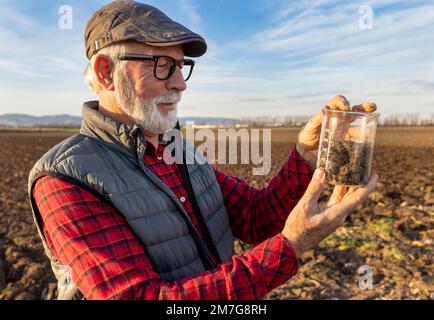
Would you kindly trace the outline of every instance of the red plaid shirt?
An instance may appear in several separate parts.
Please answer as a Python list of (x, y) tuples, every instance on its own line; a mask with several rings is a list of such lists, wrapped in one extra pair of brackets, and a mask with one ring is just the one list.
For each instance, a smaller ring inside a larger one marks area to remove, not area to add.
[[(287, 240), (280, 232), (283, 228), (286, 218), (303, 194), (311, 178), (311, 172), (294, 148), (289, 158), (265, 189), (258, 190), (249, 186), (247, 182), (215, 170), (216, 175), (230, 219), (231, 226), (234, 236), (248, 243), (258, 244), (255, 248), (239, 256), (233, 256), (230, 261), (220, 264), (213, 270), (171, 282), (164, 281), (153, 269), (142, 244), (133, 233), (121, 214), (111, 205), (103, 203), (93, 194), (69, 182), (47, 176), (40, 178), (36, 183), (33, 193), (43, 221), (43, 231), (48, 245), (59, 262), (72, 268), (74, 282), (87, 299), (137, 299), (146, 300), (169, 299), (259, 299), (275, 288), (284, 283), (298, 272), (295, 253)], [(174, 193), (178, 198), (185, 197), (184, 207), (198, 231), (202, 234), (186, 192), (176, 164), (169, 165), (161, 160), (164, 146), (160, 145), (156, 150), (149, 142), (144, 159), (145, 163)]]

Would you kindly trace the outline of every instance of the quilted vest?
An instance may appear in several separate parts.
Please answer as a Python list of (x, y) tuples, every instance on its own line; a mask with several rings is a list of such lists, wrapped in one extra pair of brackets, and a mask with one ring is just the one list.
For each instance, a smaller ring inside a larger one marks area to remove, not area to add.
[[(58, 299), (72, 299), (80, 294), (73, 280), (70, 268), (60, 264), (47, 245), (42, 230), (42, 220), (32, 194), (35, 181), (39, 178), (47, 175), (70, 181), (95, 194), (100, 200), (112, 204), (125, 219), (131, 229), (143, 245), (155, 271), (165, 280), (170, 282), (183, 277), (193, 276), (216, 267), (211, 260), (211, 255), (205, 243), (196, 230), (178, 198), (173, 193), (144, 163), (143, 158), (146, 147), (146, 142), (141, 128), (136, 125), (132, 127), (116, 121), (98, 112), (98, 101), (84, 103), (80, 132), (60, 142), (39, 159), (30, 172), (28, 188), (34, 221), (55, 275), (58, 280)], [(213, 170), (202, 153), (183, 138), (183, 146), (187, 153), (187, 158), (195, 159), (194, 163), (187, 162), (186, 166), (192, 189), (209, 237), (220, 262), (228, 261), (234, 254), (234, 239), (230, 226), (229, 217), (223, 202), (222, 195)], [(161, 136), (166, 138), (170, 131)]]

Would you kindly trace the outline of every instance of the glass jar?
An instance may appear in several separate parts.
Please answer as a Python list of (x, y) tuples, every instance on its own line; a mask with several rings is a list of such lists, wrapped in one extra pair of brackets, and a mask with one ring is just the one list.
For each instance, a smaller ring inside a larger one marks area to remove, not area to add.
[(348, 111), (344, 111), (322, 108), (323, 116), (317, 162), (317, 168), (322, 168), (325, 172), (327, 181), (333, 185), (356, 186), (360, 186), (366, 184), (371, 174), (371, 169), (374, 144), (379, 113), (371, 113)]

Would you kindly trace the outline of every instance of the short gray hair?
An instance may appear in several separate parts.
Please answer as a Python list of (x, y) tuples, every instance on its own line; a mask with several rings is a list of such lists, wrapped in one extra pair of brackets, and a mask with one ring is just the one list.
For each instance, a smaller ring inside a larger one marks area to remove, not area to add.
[(102, 87), (96, 80), (93, 68), (95, 60), (97, 54), (103, 54), (113, 59), (114, 67), (113, 72), (117, 68), (124, 64), (127, 61), (121, 61), (116, 58), (120, 55), (126, 53), (126, 45), (123, 43), (116, 43), (103, 48), (99, 50), (96, 54), (92, 56), (86, 68), (84, 77), (84, 81), (89, 87), (92, 90), (98, 94), (102, 91)]

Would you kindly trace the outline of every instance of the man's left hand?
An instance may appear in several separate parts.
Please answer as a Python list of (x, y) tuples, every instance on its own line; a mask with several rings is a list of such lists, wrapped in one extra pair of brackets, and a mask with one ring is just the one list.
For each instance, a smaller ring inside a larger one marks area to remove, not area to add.
[[(316, 165), (322, 121), (323, 116), (321, 110), (311, 118), (299, 133), (296, 148), (298, 152), (311, 170), (315, 169)], [(327, 108), (345, 111), (370, 112), (374, 112), (377, 108), (376, 104), (371, 102), (365, 102), (359, 105), (355, 105), (351, 107), (349, 102), (343, 95), (337, 95), (325, 107)]]

